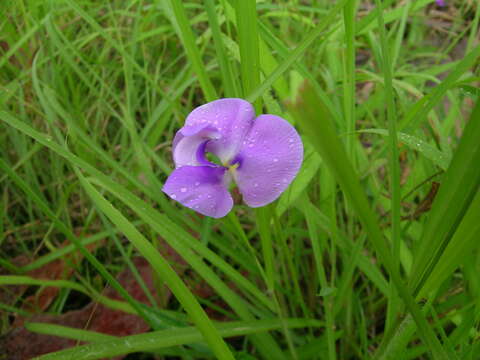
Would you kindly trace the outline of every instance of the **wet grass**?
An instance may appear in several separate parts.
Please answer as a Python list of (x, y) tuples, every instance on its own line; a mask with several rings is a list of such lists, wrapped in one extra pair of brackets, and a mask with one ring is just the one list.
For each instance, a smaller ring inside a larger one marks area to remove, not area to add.
[[(44, 313), (60, 314), (67, 311), (68, 292), (78, 291), (103, 304), (139, 314), (154, 331), (117, 340), (88, 330), (29, 323), (29, 331), (80, 340), (89, 343), (42, 359), (94, 359), (144, 351), (160, 358), (284, 359), (476, 359), (479, 352), (480, 301), (479, 262), (480, 167), (479, 36), (480, 6), (474, 1), (447, 1), (447, 7), (438, 7), (433, 0), (403, 1), (275, 1), (229, 0), (181, 1), (8, 1), (1, 8), (0, 35), (0, 258), (2, 291), (7, 293), (10, 285), (28, 285), (35, 294), (48, 285), (63, 289)], [(159, 189), (172, 169), (171, 140), (189, 112), (200, 104), (222, 97), (241, 97), (253, 102), (258, 113), (278, 114), (295, 124), (306, 145), (303, 167), (290, 188), (273, 204), (255, 211), (238, 201), (231, 214), (219, 220), (203, 217), (169, 200)], [(115, 277), (122, 267), (135, 267), (131, 259), (138, 254), (148, 259), (159, 285), (156, 292), (149, 290), (138, 273), (137, 278), (151, 303), (140, 305)], [(73, 274), (61, 280), (32, 279), (27, 272), (76, 252), (84, 254), (81, 262), (66, 262)], [(7, 301), (0, 295), (2, 333), (9, 334), (13, 316), (29, 317), (22, 296)], [(117, 304), (99, 294), (106, 285), (115, 288), (124, 300)], [(165, 243), (185, 260), (189, 273), (175, 273), (178, 259), (165, 250)], [(164, 307), (156, 296), (164, 282), (174, 294)], [(190, 286), (192, 279), (212, 289), (207, 298)], [(26, 266), (17, 259), (28, 258)]]

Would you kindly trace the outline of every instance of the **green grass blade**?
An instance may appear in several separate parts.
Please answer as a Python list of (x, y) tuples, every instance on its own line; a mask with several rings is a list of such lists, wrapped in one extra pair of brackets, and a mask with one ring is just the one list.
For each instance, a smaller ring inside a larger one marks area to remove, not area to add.
[[(195, 343), (203, 341), (200, 331), (193, 327), (187, 328), (178, 328), (130, 336), (113, 340), (103, 341), (77, 347), (41, 356), (36, 359), (41, 360), (69, 360), (73, 359), (80, 360), (91, 360), (117, 356), (137, 352), (153, 352), (157, 349)], [(234, 322), (216, 325), (216, 331), (224, 337), (230, 337), (239, 336), (269, 331), (279, 329), (283, 327), (292, 328), (300, 328), (309, 326), (316, 327), (322, 326), (321, 322), (313, 320), (295, 319), (284, 319), (283, 321), (277, 320), (265, 320)], [(30, 323), (28, 326), (30, 330), (44, 333), (57, 334), (65, 327), (55, 326), (47, 326), (43, 324)], [(92, 333), (87, 335), (81, 332), (66, 329), (68, 334), (72, 336), (91, 337)]]
[[(375, 0), (377, 11), (377, 20), (380, 36), (381, 59), (380, 68), (382, 69), (384, 78), (384, 94), (386, 102), (386, 109), (388, 125), (388, 144), (389, 156), (388, 161), (390, 190), (391, 196), (391, 239), (393, 251), (392, 252), (394, 262), (393, 266), (400, 268), (400, 203), (401, 199), (400, 188), (400, 171), (397, 132), (397, 119), (393, 85), (393, 72), (389, 46), (386, 32), (383, 14), (383, 5), (381, 0)], [(396, 294), (395, 286), (392, 282), (391, 287), (391, 295), (388, 299), (386, 326), (387, 332), (395, 320), (399, 306), (398, 297)]]
[(71, 0), (62, 0), (65, 2), (82, 18), (104, 38), (109, 45), (110, 45), (121, 54), (124, 59), (128, 61), (135, 70), (154, 88), (160, 93), (162, 93), (162, 89), (154, 82), (150, 75), (144, 68), (140, 66), (130, 53), (126, 51), (124, 47), (116, 41), (113, 38), (90, 14), (80, 7), (78, 3)]
[[(451, 156), (449, 154), (445, 153), (438, 149), (434, 146), (423, 140), (409, 134), (399, 132), (398, 135), (399, 140), (411, 149), (417, 151), (426, 158), (432, 161), (432, 162), (443, 170), (447, 170), (451, 160)], [(384, 136), (388, 136), (388, 130), (382, 129), (367, 129), (363, 130), (359, 130), (358, 132), (363, 133), (371, 133), (378, 134)]]
[(136, 311), (133, 307), (128, 304), (102, 295), (92, 289), (87, 289), (86, 287), (72, 281), (66, 280), (54, 280), (38, 279), (27, 276), (11, 275), (0, 275), (0, 286), (9, 285), (23, 285), (47, 287), (55, 287), (73, 290), (77, 291), (86, 295), (98, 302), (103, 304), (108, 307), (128, 313), (135, 313)]
[[(316, 80), (316, 76), (301, 62), (301, 58), (292, 65), (304, 79), (309, 79), (312, 83), (312, 85), (316, 90), (324, 103), (328, 106), (329, 110), (335, 117), (336, 121), (340, 122), (341, 115), (339, 110), (335, 106), (322, 87)], [(267, 26), (260, 22), (259, 26), (262, 38), (270, 47), (274, 51), (285, 61), (290, 56), (291, 52), (289, 48), (271, 31), (269, 30)], [(281, 98), (286, 100), (291, 96), (286, 96)], [(292, 101), (296, 95), (291, 94)], [(277, 90), (281, 96), (282, 92)], [(282, 77), (278, 77), (281, 81)], [(272, 86), (275, 86), (275, 81)], [(271, 73), (275, 70), (274, 68)]]
[[(185, 245), (190, 244), (194, 250), (205, 256), (206, 258), (221, 269), (241, 287), (251, 292), (263, 304), (267, 305), (270, 309), (276, 310), (270, 299), (223, 260), (207, 248), (203, 246), (165, 217), (159, 214), (152, 208), (144, 202), (135, 198), (124, 191), (117, 190), (115, 185), (104, 179), (100, 181), (98, 177), (94, 181), (117, 196), (135, 211), (144, 221), (165, 238), (174, 249), (185, 258), (188, 262), (224, 299), (244, 320), (251, 320), (253, 317), (243, 300), (234, 292), (197, 256)], [(260, 334), (252, 340), (258, 345), (260, 351), (265, 357), (267, 353), (274, 353), (277, 358), (283, 358), (282, 353), (271, 337), (267, 334)]]
[[(256, 298), (268, 307), (273, 309), (271, 302), (262, 292), (249, 282), (231, 266), (212, 251), (202, 244), (198, 242), (184, 230), (170, 220), (164, 215), (159, 214), (155, 209), (131, 193), (125, 188), (113, 181), (91, 166), (52, 141), (49, 137), (39, 133), (34, 130), (27, 125), (20, 122), (6, 113), (0, 111), (0, 119), (4, 120), (21, 131), (22, 131), (66, 159), (73, 164), (82, 168), (95, 177), (94, 181), (117, 196), (129, 206), (136, 210), (138, 214), (144, 218), (152, 227), (168, 241), (171, 246), (195, 268), (196, 264), (201, 265), (197, 256), (192, 255), (191, 248), (200, 255), (220, 268), (240, 286), (254, 294)], [(199, 267), (198, 270), (208, 271), (205, 267)], [(216, 287), (214, 282), (212, 286)]]
[(192, 67), (197, 76), (204, 94), (207, 101), (215, 100), (218, 96), (211, 82), (201, 58), (201, 53), (195, 41), (195, 37), (190, 25), (183, 3), (179, 0), (166, 0), (163, 4), (164, 6), (168, 6), (171, 11), (171, 19), (182, 42), (186, 53), (192, 65)]
[[(241, 65), (241, 76), (242, 80), (244, 97), (251, 93), (260, 84), (260, 62), (259, 43), (257, 25), (257, 21), (256, 0), (239, 0), (235, 1), (236, 18), (238, 33), (238, 41), (240, 53)], [(262, 105), (259, 96), (255, 101), (255, 109), (260, 113)]]
[(454, 87), (459, 78), (467, 72), (475, 63), (480, 57), (480, 45), (479, 45), (465, 56), (440, 84), (434, 88), (431, 92), (418, 101), (407, 113), (399, 125), (399, 130), (408, 128), (411, 129), (416, 129), (426, 120), (429, 113), (440, 101), (441, 99), (450, 88)]
[[(388, 292), (388, 285), (387, 281), (379, 269), (372, 264), (368, 256), (361, 251), (358, 255), (358, 268), (375, 284), (382, 294), (386, 295)], [(312, 220), (316, 223), (316, 226), (331, 235), (335, 230), (330, 219), (325, 215), (314, 205), (310, 202), (303, 201), (300, 210), (304, 212), (309, 212), (313, 214)], [(352, 258), (352, 252), (355, 247), (356, 243), (355, 243), (345, 235), (340, 233), (338, 237), (340, 250), (345, 252), (349, 258)], [(340, 304), (334, 307), (340, 309), (341, 305)]]
[(445, 360), (449, 358), (429, 324), (403, 282), (400, 275), (399, 270), (394, 261), (380, 229), (376, 215), (372, 211), (355, 172), (348, 159), (346, 152), (338, 138), (330, 118), (332, 118), (313, 89), (307, 84), (302, 91), (296, 104), (289, 108), (306, 133), (312, 138), (312, 142), (336, 179), (354, 208), (378, 255), (380, 260), (387, 270), (399, 294), (418, 325), (422, 337), (436, 358)]
[[(65, 246), (49, 253), (34, 260), (30, 263), (22, 267), (21, 270), (23, 272), (28, 272), (39, 268), (51, 262), (63, 257), (75, 251), (77, 246), (74, 244), (69, 244)], [(79, 241), (82, 246), (86, 246), (94, 243), (103, 239), (109, 235), (112, 231), (105, 231), (98, 233), (91, 236), (80, 238), (79, 236)]]
[(434, 201), (419, 245), (415, 252), (416, 253), (410, 281), (410, 286), (415, 295), (419, 294), (424, 283), (430, 275), (439, 259), (442, 255), (474, 197), (480, 184), (480, 144), (479, 140), (480, 134), (480, 100), (476, 105), (464, 130), (462, 137), (448, 169), (442, 179), (440, 188)]
[(255, 209), (256, 220), (261, 244), (264, 265), (267, 285), (269, 292), (273, 294), (275, 287), (275, 277), (276, 279), (275, 262), (274, 247), (273, 243), (272, 236), (270, 229), (271, 228), (270, 223), (271, 219), (269, 207), (264, 207)]
[(29, 29), (8, 51), (7, 50), (0, 59), (0, 68), (2, 68), (6, 63), (14, 54), (18, 53), (19, 49), (33, 36), (34, 36), (36, 32), (40, 30), (50, 18), (49, 14)]
[[(49, 137), (36, 131), (27, 125), (17, 120), (5, 112), (0, 112), (0, 119), (26, 134), (66, 159), (73, 165), (80, 167), (96, 178), (91, 180), (97, 182), (130, 206), (151, 225), (153, 229), (163, 236), (176, 251), (226, 300), (229, 305), (237, 311), (241, 317), (249, 321), (252, 317), (249, 310), (235, 293), (218, 278), (210, 268), (206, 266), (203, 262), (192, 250), (199, 253), (203, 257), (223, 270), (226, 275), (236, 282), (238, 286), (249, 291), (262, 303), (274, 311), (275, 307), (269, 298), (224, 260), (203, 244), (198, 241), (164, 215), (160, 214), (149, 205), (87, 163), (57, 144)], [(280, 359), (284, 356), (278, 346), (268, 334), (258, 334), (258, 339), (253, 339), (264, 356), (273, 354)]]
[[(110, 274), (103, 264), (95, 258), (85, 246), (66, 225), (58, 219), (57, 215), (51, 210), (46, 202), (20, 177), (13, 171), (9, 167), (0, 157), (0, 167), (25, 193), (51, 220), (57, 229), (66, 236), (82, 254), (95, 268), (102, 276), (132, 307), (136, 309), (137, 313), (144, 318), (147, 322), (151, 323), (149, 318), (142, 309), (132, 297), (121, 285), (114, 276)], [(30, 266), (25, 267), (24, 271), (35, 268), (31, 263)], [(51, 138), (46, 138), (45, 141), (51, 141)], [(155, 323), (151, 325), (155, 328)], [(40, 261), (40, 265), (44, 264)]]
[[(79, 329), (58, 325), (46, 323), (26, 323), (25, 328), (30, 331), (35, 333), (54, 336), (58, 336), (64, 338), (71, 339), (83, 342), (95, 343), (115, 340), (118, 337), (97, 332)], [(52, 353), (47, 356), (53, 355)]]
[(355, 130), (355, 123), (356, 119), (355, 114), (355, 43), (355, 30), (356, 0), (350, 0), (345, 6), (343, 10), (344, 14), (345, 40), (346, 46), (344, 60), (344, 73), (343, 78), (344, 100), (344, 110), (347, 134), (350, 134), (347, 139), (346, 146), (349, 157), (355, 166), (356, 162), (354, 155), (354, 145), (355, 137), (351, 135)]
[[(314, 219), (314, 213), (306, 210), (305, 215), (312, 245), (316, 268), (318, 275), (321, 291), (327, 289), (329, 285), (326, 277), (321, 245)], [(333, 305), (334, 297), (326, 295), (323, 300), (324, 311), (326, 320), (326, 326), (328, 349), (328, 358), (331, 360), (336, 360), (335, 333), (335, 329)], [(307, 210), (309, 200), (305, 197), (303, 200), (306, 206), (304, 206)]]
[(212, 37), (214, 42), (217, 57), (222, 77), (222, 83), (225, 88), (225, 93), (226, 97), (238, 97), (240, 93), (237, 88), (237, 84), (233, 76), (234, 73), (225, 48), (222, 38), (222, 34), (215, 9), (214, 0), (205, 0), (204, 5), (212, 33)]
[(154, 270), (167, 285), (175, 296), (185, 309), (213, 351), (219, 359), (235, 359), (211, 321), (205, 313), (196, 299), (177, 274), (149, 241), (110, 203), (84, 178), (80, 171), (76, 170), (77, 175), (87, 193), (95, 204), (134, 245), (137, 249), (149, 262)]
[(330, 25), (335, 21), (335, 18), (338, 13), (345, 5), (349, 0), (341, 0), (334, 6), (316, 27), (312, 30), (307, 35), (302, 41), (273, 72), (266, 77), (266, 78), (256, 89), (249, 93), (246, 99), (251, 102), (255, 101), (278, 80), (289, 67), (292, 66), (295, 61), (297, 61), (308, 48), (325, 30)]
[(423, 297), (439, 288), (442, 283), (457, 267), (461, 266), (464, 260), (469, 255), (475, 253), (479, 246), (478, 240), (480, 236), (480, 222), (478, 218), (480, 211), (480, 187), (477, 187), (477, 192), (465, 214), (448, 244), (438, 260), (418, 295), (419, 299)]

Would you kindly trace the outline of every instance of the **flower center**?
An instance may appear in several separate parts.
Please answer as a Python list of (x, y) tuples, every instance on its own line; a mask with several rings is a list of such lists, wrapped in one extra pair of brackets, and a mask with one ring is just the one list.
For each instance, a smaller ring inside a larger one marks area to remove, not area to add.
[(231, 164), (227, 164), (227, 166), (225, 166), (234, 178), (235, 178), (236, 172), (236, 170), (239, 166), (239, 162), (238, 162)]
[(237, 169), (239, 166), (239, 162), (235, 162), (237, 163), (229, 164), (225, 167), (227, 167), (229, 171), (233, 171)]

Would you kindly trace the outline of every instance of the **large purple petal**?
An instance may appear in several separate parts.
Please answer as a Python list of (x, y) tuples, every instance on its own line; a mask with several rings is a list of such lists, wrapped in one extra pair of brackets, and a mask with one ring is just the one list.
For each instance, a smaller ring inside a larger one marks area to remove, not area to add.
[(177, 133), (173, 142), (173, 156), (176, 168), (185, 166), (206, 165), (210, 163), (205, 158), (205, 149), (208, 142), (221, 137), (221, 134), (214, 128), (207, 124), (197, 124), (195, 125), (182, 127)]
[(171, 198), (192, 209), (200, 213), (211, 217), (218, 218), (225, 216), (231, 209), (233, 205), (233, 201), (231, 196), (227, 189), (230, 177), (225, 168), (220, 167), (202, 166), (183, 166), (173, 171), (166, 181), (162, 190)]
[(216, 129), (220, 135), (219, 139), (210, 141), (207, 147), (207, 151), (211, 152), (218, 156), (222, 162), (227, 163), (231, 161), (239, 151), (244, 138), (250, 129), (252, 125), (255, 115), (254, 109), (250, 103), (242, 99), (234, 98), (225, 98), (210, 102), (197, 108), (190, 113), (186, 119), (184, 129), (197, 126), (203, 124)]
[(235, 177), (244, 201), (251, 207), (258, 207), (263, 206), (275, 200), (288, 186), (299, 171), (303, 158), (303, 147), (300, 137), (294, 127), (285, 120), (277, 116), (271, 115), (261, 115), (255, 119), (254, 124), (247, 136), (237, 158), (239, 162)]

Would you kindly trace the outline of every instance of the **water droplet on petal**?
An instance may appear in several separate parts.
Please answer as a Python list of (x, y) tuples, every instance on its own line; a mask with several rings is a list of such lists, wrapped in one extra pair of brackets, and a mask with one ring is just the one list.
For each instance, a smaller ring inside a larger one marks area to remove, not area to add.
[(258, 183), (254, 183), (254, 187), (258, 187)]
[(183, 193), (184, 193), (188, 190), (186, 189), (188, 188), (184, 187), (179, 190)]
[(197, 186), (201, 183), (197, 181), (196, 183), (195, 181), (195, 186)]
[(274, 158), (273, 161), (274, 162), (278, 162), (278, 158)]
[(175, 194), (171, 194), (171, 197), (172, 199), (176, 199), (177, 196)]
[(293, 137), (292, 139), (291, 137), (289, 140), (290, 143), (293, 143), (294, 141)]

